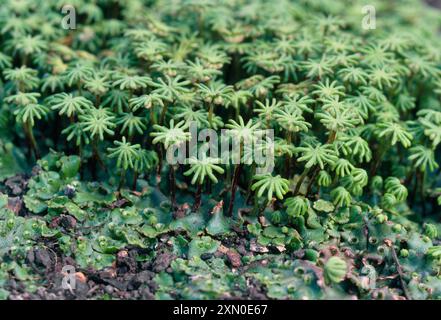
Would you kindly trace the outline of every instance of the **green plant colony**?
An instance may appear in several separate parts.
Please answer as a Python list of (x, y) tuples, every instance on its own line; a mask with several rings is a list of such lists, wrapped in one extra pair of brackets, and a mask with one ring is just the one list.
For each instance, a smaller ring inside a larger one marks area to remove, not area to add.
[[(251, 278), (263, 285), (268, 298), (282, 299), (354, 297), (367, 299), (386, 298), (428, 299), (441, 297), (440, 193), (441, 91), (441, 14), (416, 0), (369, 1), (376, 9), (376, 30), (363, 30), (363, 1), (330, 0), (292, 1), (230, 0), (226, 1), (80, 0), (69, 1), (76, 9), (76, 30), (61, 29), (63, 1), (4, 0), (0, 9), (0, 99), (0, 177), (5, 182), (0, 200), (0, 240), (2, 297), (9, 296), (8, 277), (16, 277), (32, 293), (41, 284), (27, 264), (26, 252), (53, 240), (62, 255), (74, 258), (79, 268), (109, 268), (119, 250), (130, 247), (144, 248), (138, 259), (154, 259), (156, 245), (167, 235), (176, 257), (170, 273), (158, 273), (156, 298), (199, 298), (240, 297), (237, 291)], [(274, 129), (275, 170), (270, 174), (257, 175), (255, 165), (222, 163), (218, 157), (190, 158), (186, 164), (170, 166), (165, 159), (165, 150), (175, 143), (189, 143), (188, 125), (194, 120), (200, 128), (227, 129), (237, 138), (249, 136), (262, 129)], [(231, 266), (227, 258), (209, 257), (237, 237), (245, 239), (246, 252)], [(30, 179), (24, 188), (14, 193), (7, 185), (18, 173)], [(73, 229), (50, 225), (60, 215), (73, 217), (78, 225)], [(14, 195), (25, 202), (19, 211), (13, 205)]]

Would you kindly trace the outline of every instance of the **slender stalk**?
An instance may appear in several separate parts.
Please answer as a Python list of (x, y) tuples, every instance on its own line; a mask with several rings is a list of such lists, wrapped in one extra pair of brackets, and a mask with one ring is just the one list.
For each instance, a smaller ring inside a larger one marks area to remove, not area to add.
[(129, 142), (133, 142), (133, 137), (134, 139), (133, 134), (133, 132), (132, 132), (128, 134), (128, 140)]
[(317, 176), (319, 171), (319, 167), (315, 167), (312, 175), (307, 187), (306, 195), (309, 195), (311, 191), (313, 183), (315, 182)]
[(82, 96), (81, 81), (78, 81), (77, 85), (78, 95), (81, 96)]
[(365, 247), (367, 252), (369, 249), (369, 239), (370, 235), (369, 224), (368, 218), (365, 216), (363, 218), (364, 222), (363, 231), (365, 237), (366, 247)]
[(425, 193), (425, 183), (426, 173), (424, 172), (419, 172), (419, 174), (418, 176), (420, 181), (419, 182), (419, 187), (420, 199), (422, 206), (422, 214), (424, 218), (426, 216), (426, 212)]
[(151, 124), (153, 125), (157, 123), (156, 120), (155, 114), (153, 108), (153, 106), (152, 106), (149, 111), (149, 116)]
[(36, 141), (33, 133), (32, 126), (27, 120), (24, 124), (24, 128), (25, 134), (27, 138), (30, 148), (34, 154), (36, 159), (40, 159), (40, 155)]
[(212, 182), (211, 180), (207, 180), (206, 187), (207, 193), (210, 194), (212, 193)]
[(230, 166), (229, 164), (226, 168), (226, 181), (231, 181), (232, 179), (231, 175), (232, 176), (231, 164)]
[(212, 102), (209, 107), (208, 118), (209, 123), (211, 128), (213, 127), (212, 124), (213, 115), (214, 111), (214, 105)]
[(100, 166), (104, 169), (105, 169), (105, 166), (103, 161), (99, 153), (98, 147), (98, 143), (96, 143), (95, 146), (96, 158)]
[(169, 103), (164, 103), (164, 105), (161, 112), (160, 120), (160, 124), (163, 125), (165, 120), (166, 113), (168, 109), (169, 105)]
[(267, 207), (268, 207), (271, 202), (271, 200), (266, 200), (262, 206), (261, 205), (257, 213), (258, 218), (259, 217), (262, 216), (262, 215)]
[(331, 144), (335, 141), (337, 132), (335, 131), (331, 131), (328, 138), (327, 143), (327, 144)]
[(396, 265), (397, 270), (402, 288), (405, 296), (407, 300), (412, 300), (412, 298), (408, 290), (407, 285), (404, 279), (404, 275), (401, 264), (400, 263), (398, 258), (394, 247), (392, 243), (386, 245), (391, 248), (392, 257)]
[(247, 194), (245, 198), (246, 199), (245, 202), (246, 204), (250, 204), (251, 202), (252, 197), (253, 193), (251, 189), (251, 184), (250, 187), (248, 189)]
[[(249, 184), (248, 188), (247, 189), (246, 199), (246, 203), (250, 203), (249, 202), (251, 198), (252, 192), (251, 188), (252, 184)], [(251, 168), (250, 173), (250, 180), (255, 175), (256, 171), (256, 165), (253, 161)]]
[(101, 103), (101, 97), (100, 95), (96, 95), (95, 97), (96, 107), (100, 107), (99, 106)]
[[(162, 156), (163, 158), (163, 150), (161, 145), (158, 145), (158, 160), (157, 175), (160, 177), (162, 169), (163, 161)], [(159, 181), (158, 184), (159, 186)]]
[(125, 170), (121, 170), (120, 174), (120, 178), (118, 188), (118, 190), (121, 190), (124, 185), (125, 179)]
[(170, 194), (171, 202), (173, 210), (176, 208), (176, 182), (174, 166), (172, 165), (170, 165), (169, 177), (170, 181)]
[(294, 195), (297, 195), (304, 180), (308, 174), (310, 170), (310, 168), (305, 168), (298, 181), (294, 190)]
[(387, 150), (386, 145), (387, 144), (382, 143), (379, 148), (378, 152), (375, 155), (375, 159), (372, 166), (370, 173), (371, 176), (374, 176), (376, 173), (383, 158)]
[(205, 30), (203, 23), (202, 12), (198, 12), (197, 17), (198, 33), (202, 35), (204, 34), (204, 30)]
[(415, 202), (415, 199), (418, 188), (419, 190), (419, 186), (418, 171), (416, 174), (411, 177), (415, 177), (414, 182), (414, 187), (411, 189), (409, 197), (409, 203), (412, 204)]
[(137, 170), (135, 170), (134, 173), (132, 183), (132, 190), (136, 190), (137, 184), (137, 182), (139, 174)]
[(253, 206), (252, 213), (258, 216), (259, 210), (259, 202), (257, 197), (254, 197)]
[[(287, 154), (285, 157), (285, 165), (286, 175), (289, 179), (291, 176), (291, 165), (290, 156)], [(290, 131), (287, 132), (287, 136), (286, 138), (289, 145), (291, 145), (292, 141), (292, 132)]]
[(79, 169), (80, 174), (80, 178), (83, 179), (84, 175), (84, 168), (82, 158), (83, 160), (82, 154), (83, 156), (82, 145), (81, 140), (78, 146), (78, 155), (80, 159), (80, 171)]
[(165, 118), (165, 117), (168, 107), (167, 103), (162, 109), (161, 116), (160, 115), (160, 120), (161, 124), (164, 124)]
[(96, 163), (98, 163), (102, 169), (106, 170), (104, 163), (101, 158), (99, 154), (98, 147), (98, 137), (96, 136), (95, 135), (92, 141), (92, 160), (93, 158), (92, 167), (92, 174), (95, 180), (97, 176), (96, 171)]
[(404, 181), (404, 185), (408, 186), (411, 182), (413, 175), (414, 177), (414, 173), (411, 169), (406, 176), (405, 180)]

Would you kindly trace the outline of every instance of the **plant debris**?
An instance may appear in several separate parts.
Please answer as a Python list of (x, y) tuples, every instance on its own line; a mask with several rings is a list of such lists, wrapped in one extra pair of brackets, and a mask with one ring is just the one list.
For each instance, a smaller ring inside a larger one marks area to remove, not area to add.
[[(377, 14), (375, 28), (364, 28), (363, 0), (266, 1), (262, 0), (200, 1), (168, 0), (74, 1), (75, 26), (64, 26), (59, 0), (41, 2), (4, 0), (0, 10), (0, 299), (101, 299), (441, 299), (441, 176), (440, 171), (441, 151), (441, 13), (418, 0), (372, 1)], [(214, 143), (232, 142), (231, 150), (212, 149)], [(185, 160), (170, 161), (177, 153)], [(199, 136), (191, 134), (196, 124)], [(274, 134), (260, 139), (263, 132)]]

